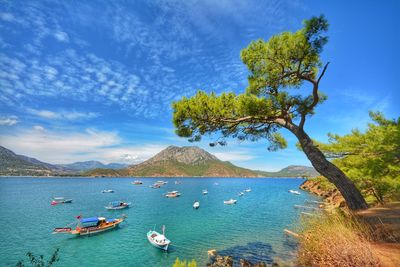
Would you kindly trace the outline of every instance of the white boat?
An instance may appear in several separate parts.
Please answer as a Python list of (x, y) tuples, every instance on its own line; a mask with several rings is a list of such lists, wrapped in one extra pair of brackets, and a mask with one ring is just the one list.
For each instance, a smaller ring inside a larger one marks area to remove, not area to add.
[(154, 184), (164, 185), (168, 183), (169, 182), (165, 181), (159, 180), (161, 181), (158, 181)]
[(130, 182), (135, 185), (139, 185), (143, 184), (143, 182), (139, 180), (135, 180), (134, 182)]
[(243, 196), (244, 194), (244, 192), (240, 192), (239, 191), (238, 196)]
[(110, 189), (106, 189), (101, 191), (103, 193), (114, 193), (114, 190)]
[(293, 194), (300, 195), (301, 193), (299, 191), (295, 190), (289, 190), (287, 191)]
[(247, 189), (245, 189), (244, 192), (251, 192), (251, 189), (249, 188)]
[(207, 195), (208, 193), (209, 192), (205, 189), (201, 191), (203, 192), (202, 193), (203, 195)]
[(175, 185), (182, 184), (182, 182), (180, 181), (175, 181), (175, 183), (174, 181)]
[(236, 204), (237, 200), (233, 199), (228, 200), (224, 201), (224, 204), (229, 204), (227, 205)]
[(170, 198), (175, 198), (180, 196), (181, 194), (180, 192), (176, 191), (170, 191), (172, 192), (167, 192), (165, 195), (165, 197)]
[(200, 205), (199, 201), (196, 200), (193, 205), (194, 210), (195, 209), (197, 209), (201, 206)]
[(171, 242), (165, 235), (165, 227), (164, 224), (162, 229), (163, 231), (162, 235), (154, 230), (149, 230), (148, 234), (147, 232), (147, 237), (150, 243), (154, 246), (163, 250), (167, 251), (168, 249), (168, 247)]
[(119, 201), (112, 201), (114, 202), (110, 202), (107, 206), (105, 206), (106, 209), (111, 210), (117, 210), (124, 209), (129, 207), (131, 203)]

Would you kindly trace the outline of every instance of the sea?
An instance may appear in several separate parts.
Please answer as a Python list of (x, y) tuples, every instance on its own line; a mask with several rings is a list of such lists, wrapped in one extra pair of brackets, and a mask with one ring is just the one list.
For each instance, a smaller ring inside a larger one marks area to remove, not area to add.
[[(287, 192), (291, 189), (296, 190), (304, 180), (300, 178), (81, 178), (73, 178), (1, 177), (0, 182), (0, 266), (14, 266), (20, 260), (28, 261), (26, 254), (30, 252), (37, 256), (42, 255), (47, 259), (59, 248), (59, 261), (53, 266), (172, 266), (177, 258), (190, 261), (194, 258), (199, 266), (205, 266), (209, 261), (207, 251), (214, 249), (221, 255), (233, 255), (236, 266), (241, 257), (254, 263), (260, 261), (270, 263), (278, 258), (288, 262), (296, 256), (297, 244), (295, 238), (285, 235), (284, 229), (298, 230), (301, 219), (301, 210), (295, 209), (294, 205), (303, 205), (308, 200), (318, 200), (315, 196), (301, 190), (300, 196)], [(75, 237), (70, 234), (51, 234), (54, 228), (63, 227), (76, 221), (76, 216), (118, 218), (125, 214), (127, 219), (116, 229), (86, 237)], [(165, 233), (172, 243), (167, 253), (150, 245), (145, 234), (151, 229), (161, 232), (165, 224)], [(105, 206), (112, 201), (132, 202), (128, 209), (114, 211), (106, 210)], [(64, 197), (74, 199), (70, 204), (51, 205), (52, 197)], [(163, 194), (174, 189), (183, 194), (177, 198), (166, 198)], [(165, 180), (167, 184), (158, 189), (149, 188), (157, 180)], [(227, 205), (223, 202), (232, 198), (237, 200), (236, 205)], [(200, 201), (200, 208), (196, 210), (192, 206), (195, 200)], [(139, 179), (143, 181), (143, 185), (134, 185), (130, 183)], [(244, 196), (238, 196), (238, 193), (249, 188), (252, 192), (246, 192)], [(112, 189), (115, 193), (101, 193), (105, 189)], [(201, 194), (204, 189), (208, 189), (208, 195)]]

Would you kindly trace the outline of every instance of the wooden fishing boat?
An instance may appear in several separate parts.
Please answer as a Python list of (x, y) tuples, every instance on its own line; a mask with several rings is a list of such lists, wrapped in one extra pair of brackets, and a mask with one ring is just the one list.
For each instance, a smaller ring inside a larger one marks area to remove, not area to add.
[(237, 200), (233, 199), (228, 200), (224, 201), (224, 204), (229, 204), (227, 205), (236, 204)]
[(167, 251), (169, 246), (171, 242), (165, 235), (165, 227), (163, 224), (162, 230), (162, 234), (159, 233), (154, 230), (149, 230), (148, 234), (147, 232), (147, 237), (150, 243), (154, 246), (165, 251)]
[(131, 203), (119, 201), (112, 201), (114, 202), (110, 202), (107, 206), (105, 206), (106, 209), (111, 210), (117, 210), (124, 209), (129, 207)]
[(113, 229), (117, 227), (120, 223), (124, 221), (126, 217), (124, 215), (120, 218), (114, 219), (107, 219), (103, 217), (80, 218), (80, 216), (77, 217), (78, 219), (77, 227), (74, 229), (68, 226), (60, 228), (55, 228), (53, 231), (54, 234), (61, 233), (68, 233), (77, 236), (82, 236), (95, 234)]
[(195, 200), (194, 205), (193, 203), (193, 208), (196, 209), (197, 209), (201, 206), (200, 205), (199, 201)]
[(54, 197), (52, 200), (51, 205), (63, 204), (68, 203), (72, 203), (72, 199), (67, 199), (63, 197)]

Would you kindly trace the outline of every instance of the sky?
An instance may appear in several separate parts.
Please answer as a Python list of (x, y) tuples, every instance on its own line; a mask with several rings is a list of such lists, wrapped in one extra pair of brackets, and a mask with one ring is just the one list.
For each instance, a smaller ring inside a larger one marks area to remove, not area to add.
[[(170, 145), (194, 145), (175, 135), (172, 120), (171, 102), (194, 95), (199, 89), (209, 92), (242, 92), (246, 89), (248, 72), (240, 57), (240, 51), (252, 41), (260, 38), (267, 40), (273, 35), (285, 31), (295, 31), (301, 28), (303, 20), (323, 13), (330, 23), (329, 40), (321, 56), (323, 62), (331, 62), (319, 88), (329, 97), (327, 101), (318, 107), (314, 116), (308, 119), (304, 128), (311, 137), (320, 141), (327, 141), (327, 133), (347, 134), (354, 128), (365, 129), (369, 120), (368, 111), (382, 111), (389, 118), (399, 117), (400, 92), (398, 82), (400, 55), (399, 19), (400, 1), (327, 1), (277, 0), (255, 1), (250, 0), (146, 1), (36, 1), (0, 0), (0, 145), (21, 154), (51, 163), (69, 163), (88, 160), (99, 160), (105, 163), (115, 162), (138, 164)], [(305, 155), (296, 149), (296, 139), (289, 132), (281, 130), (289, 144), (287, 149), (274, 152), (267, 152), (268, 141), (246, 142), (228, 140), (228, 146), (209, 147), (208, 143), (217, 137), (210, 136), (195, 144), (220, 158), (246, 168), (274, 171), (290, 165), (311, 165)]]

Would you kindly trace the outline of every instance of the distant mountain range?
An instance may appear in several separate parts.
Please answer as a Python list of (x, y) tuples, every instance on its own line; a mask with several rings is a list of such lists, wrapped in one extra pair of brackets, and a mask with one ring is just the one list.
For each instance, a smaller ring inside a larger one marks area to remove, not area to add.
[(116, 163), (104, 164), (98, 161), (77, 162), (70, 164), (51, 164), (40, 161), (34, 158), (29, 157), (22, 155), (17, 155), (12, 151), (4, 147), (0, 146), (0, 175), (30, 176), (42, 176), (62, 174), (77, 174), (93, 169), (99, 168), (120, 169), (125, 168), (129, 165), (125, 164)]
[(133, 176), (156, 177), (185, 177), (189, 176), (214, 177), (288, 177), (317, 176), (318, 174), (312, 167), (302, 166), (289, 166), (277, 172), (273, 172), (257, 171), (239, 167), (227, 161), (222, 161), (213, 155), (204, 150), (194, 146), (182, 147), (170, 146), (160, 152), (152, 158), (137, 165), (129, 165), (116, 163), (104, 164), (98, 161), (92, 161), (78, 162), (70, 164), (51, 164), (40, 161), (36, 159), (16, 154), (10, 150), (0, 146), (0, 175), (17, 175), (36, 176), (59, 175), (66, 175), (71, 174), (85, 176)]

